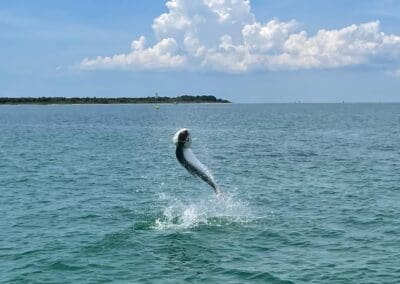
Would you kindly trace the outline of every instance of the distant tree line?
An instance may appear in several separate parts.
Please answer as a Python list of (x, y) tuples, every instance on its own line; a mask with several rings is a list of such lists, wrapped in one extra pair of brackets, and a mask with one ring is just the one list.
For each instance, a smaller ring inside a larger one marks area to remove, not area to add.
[(70, 98), (62, 97), (18, 97), (14, 98), (8, 97), (0, 97), (0, 104), (133, 104), (156, 103), (230, 103), (230, 101), (217, 98), (214, 96), (206, 95), (202, 96), (198, 96), (182, 95), (184, 96), (170, 97), (144, 97), (140, 98), (130, 97), (108, 98), (88, 97), (74, 97)]

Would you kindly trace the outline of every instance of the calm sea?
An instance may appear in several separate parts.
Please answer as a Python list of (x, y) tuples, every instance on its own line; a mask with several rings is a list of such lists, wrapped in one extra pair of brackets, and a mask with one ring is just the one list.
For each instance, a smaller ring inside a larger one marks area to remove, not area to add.
[[(163, 105), (158, 111), (151, 105), (0, 106), (0, 283), (184, 283), (400, 283), (400, 104), (261, 104), (187, 105)], [(207, 184), (190, 176), (176, 161), (172, 135), (181, 127), (190, 127), (194, 139), (191, 150), (211, 171), (225, 193), (224, 199), (216, 199)]]

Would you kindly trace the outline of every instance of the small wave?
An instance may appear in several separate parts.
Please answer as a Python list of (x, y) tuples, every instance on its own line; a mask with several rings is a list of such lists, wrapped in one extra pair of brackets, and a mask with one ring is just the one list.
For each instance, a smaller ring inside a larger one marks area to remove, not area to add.
[(189, 229), (204, 225), (209, 226), (222, 226), (236, 224), (243, 224), (251, 222), (254, 219), (246, 203), (232, 196), (225, 194), (221, 199), (214, 196), (208, 199), (203, 199), (187, 202), (175, 199), (169, 200), (164, 194), (160, 194), (160, 199), (167, 200), (167, 205), (164, 209), (161, 216), (156, 219), (153, 226), (150, 227), (157, 230), (178, 229)]
[(72, 271), (84, 269), (84, 267), (82, 266), (75, 265), (69, 264), (63, 261), (59, 260), (58, 260), (54, 262), (50, 265), (51, 270), (52, 269), (59, 270)]

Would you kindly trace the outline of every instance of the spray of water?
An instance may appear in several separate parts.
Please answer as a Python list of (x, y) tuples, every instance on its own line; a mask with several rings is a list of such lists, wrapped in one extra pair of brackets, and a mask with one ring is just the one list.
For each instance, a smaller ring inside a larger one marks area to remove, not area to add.
[(218, 198), (214, 196), (207, 199), (203, 199), (186, 202), (173, 198), (168, 198), (165, 194), (161, 194), (160, 199), (167, 204), (162, 213), (162, 216), (156, 219), (153, 228), (158, 230), (175, 229), (188, 229), (204, 225), (207, 226), (222, 226), (230, 224), (246, 223), (252, 220), (252, 215), (247, 204), (234, 196), (226, 195), (222, 198)]

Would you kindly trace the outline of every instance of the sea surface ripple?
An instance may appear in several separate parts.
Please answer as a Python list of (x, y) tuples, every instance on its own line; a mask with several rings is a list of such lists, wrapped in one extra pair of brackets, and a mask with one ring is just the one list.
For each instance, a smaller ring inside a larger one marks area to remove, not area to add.
[[(0, 106), (0, 283), (185, 283), (400, 283), (400, 104), (232, 104), (194, 105), (162, 105), (158, 111), (151, 105)], [(223, 199), (217, 199), (205, 183), (190, 176), (176, 161), (171, 137), (181, 127), (190, 127), (194, 140), (192, 146), (193, 152), (211, 171), (226, 194)]]

